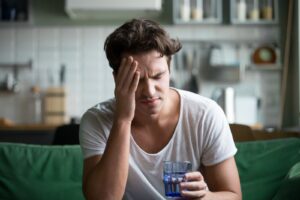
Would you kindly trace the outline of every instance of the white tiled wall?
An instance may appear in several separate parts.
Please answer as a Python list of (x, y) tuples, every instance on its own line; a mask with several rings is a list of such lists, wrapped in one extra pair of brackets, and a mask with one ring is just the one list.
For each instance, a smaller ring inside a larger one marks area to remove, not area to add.
[[(65, 83), (67, 90), (67, 110), (68, 116), (80, 117), (86, 109), (101, 101), (113, 96), (114, 83), (111, 75), (111, 71), (107, 63), (103, 48), (103, 44), (107, 34), (104, 30), (114, 30), (111, 28), (103, 28), (95, 27), (89, 28), (75, 27), (65, 28), (48, 27), (44, 28), (15, 28), (0, 29), (0, 63), (25, 63), (32, 59), (33, 63), (32, 69), (19, 69), (19, 82), (21, 86), (21, 90), (15, 94), (0, 94), (0, 117), (5, 117), (17, 122), (24, 123), (32, 121), (28, 117), (31, 111), (28, 109), (31, 102), (30, 89), (31, 85), (39, 85), (43, 90), (50, 86), (55, 86), (59, 84), (59, 70), (61, 65), (66, 65), (66, 78)], [(12, 69), (4, 68), (0, 68), (0, 82), (4, 81), (6, 74), (12, 72)]]
[[(26, 62), (31, 59), (33, 63), (32, 69), (21, 69), (19, 72), (19, 82), (21, 86), (20, 92), (16, 94), (0, 94), (0, 117), (5, 117), (19, 123), (30, 122), (30, 112), (28, 104), (30, 103), (29, 88), (33, 85), (38, 85), (43, 89), (54, 85), (58, 85), (58, 80), (59, 69), (61, 65), (66, 65), (66, 87), (68, 92), (67, 101), (67, 110), (68, 116), (80, 117), (86, 109), (101, 101), (113, 96), (114, 84), (113, 78), (104, 53), (103, 46), (105, 39), (108, 35), (115, 27), (110, 26), (90, 27), (34, 27), (0, 28), (0, 63), (5, 63)], [(277, 27), (259, 28), (248, 27), (210, 26), (167, 26), (166, 28), (172, 37), (176, 37), (183, 40), (233, 40), (237, 39), (244, 40), (262, 40), (265, 38), (276, 40), (279, 38)], [(0, 68), (0, 82), (4, 81), (5, 75), (10, 72), (10, 69), (4, 68)]]

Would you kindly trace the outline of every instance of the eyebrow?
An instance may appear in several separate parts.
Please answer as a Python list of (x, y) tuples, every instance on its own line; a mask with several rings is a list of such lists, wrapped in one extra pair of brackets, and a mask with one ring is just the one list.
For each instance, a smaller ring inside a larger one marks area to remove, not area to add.
[[(165, 73), (166, 73), (167, 70), (163, 71), (157, 72), (150, 76), (148, 77), (152, 78), (157, 77)], [(142, 80), (146, 77), (142, 77), (140, 79)]]
[(158, 72), (152, 75), (151, 77), (154, 77), (159, 76), (165, 73), (167, 71), (160, 71), (162, 72)]

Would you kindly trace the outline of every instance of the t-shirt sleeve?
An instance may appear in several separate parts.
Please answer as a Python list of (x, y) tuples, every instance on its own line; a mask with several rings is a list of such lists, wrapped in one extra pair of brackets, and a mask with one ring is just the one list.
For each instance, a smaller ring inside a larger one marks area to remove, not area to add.
[(206, 166), (217, 164), (235, 155), (237, 151), (228, 122), (224, 113), (220, 106), (213, 102), (210, 106), (205, 114), (204, 131), (205, 136), (204, 139), (204, 150), (202, 156), (202, 163)]
[(86, 158), (96, 155), (102, 155), (106, 146), (107, 138), (105, 134), (103, 122), (101, 122), (101, 118), (96, 112), (91, 109), (90, 108), (83, 116), (80, 123), (79, 139), (81, 148), (82, 149), (83, 157)]

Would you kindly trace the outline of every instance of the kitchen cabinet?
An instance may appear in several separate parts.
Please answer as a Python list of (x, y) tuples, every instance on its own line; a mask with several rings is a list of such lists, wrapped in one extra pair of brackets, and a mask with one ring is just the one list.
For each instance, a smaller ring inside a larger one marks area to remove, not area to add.
[(222, 23), (222, 0), (173, 0), (173, 22), (176, 24), (218, 24)]
[(28, 24), (30, 20), (30, 0), (0, 0), (0, 25), (19, 24)]
[(278, 0), (230, 0), (230, 20), (232, 24), (274, 24), (278, 23)]
[[(222, 9), (223, 5), (223, 0), (173, 0), (173, 22), (176, 24), (219, 24), (223, 23), (223, 14)], [(229, 16), (231, 24), (265, 24), (274, 24), (278, 23), (278, 0), (230, 0)]]

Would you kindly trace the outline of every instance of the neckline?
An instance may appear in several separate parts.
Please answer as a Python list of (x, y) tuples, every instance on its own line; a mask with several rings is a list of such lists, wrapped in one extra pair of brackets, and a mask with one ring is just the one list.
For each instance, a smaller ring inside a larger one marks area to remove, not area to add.
[(147, 152), (138, 145), (134, 139), (132, 135), (133, 134), (130, 134), (130, 138), (134, 146), (141, 152), (146, 155), (151, 156), (157, 156), (161, 154), (167, 149), (170, 144), (174, 139), (178, 133), (177, 134), (178, 130), (179, 122), (181, 121), (182, 117), (183, 104), (182, 101), (182, 96), (181, 91), (175, 88), (171, 87), (169, 88), (173, 90), (179, 95), (179, 107), (180, 105), (179, 113), (179, 117), (174, 131), (172, 136), (168, 142), (162, 149), (155, 153), (149, 153)]

